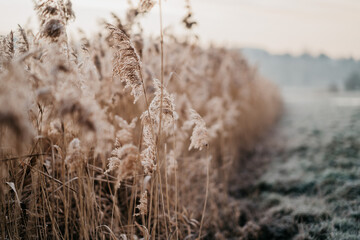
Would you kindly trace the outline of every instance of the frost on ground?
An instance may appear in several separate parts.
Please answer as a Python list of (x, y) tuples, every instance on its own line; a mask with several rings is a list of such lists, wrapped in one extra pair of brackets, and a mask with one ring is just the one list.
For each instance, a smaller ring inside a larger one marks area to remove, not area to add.
[(228, 232), (228, 239), (237, 235), (247, 239), (359, 239), (360, 231), (360, 105), (356, 104), (360, 98), (360, 94), (329, 93), (310, 91), (285, 89), (284, 98), (286, 103), (284, 116), (277, 128), (257, 149), (254, 153), (250, 153), (240, 164), (240, 172), (233, 181), (230, 193), (233, 197), (239, 200), (238, 226), (236, 230)]

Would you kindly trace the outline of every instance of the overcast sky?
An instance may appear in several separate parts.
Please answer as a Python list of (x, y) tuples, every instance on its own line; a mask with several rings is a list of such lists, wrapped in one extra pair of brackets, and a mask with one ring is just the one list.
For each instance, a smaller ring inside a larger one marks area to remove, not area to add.
[[(200, 36), (204, 43), (213, 42), (231, 47), (251, 47), (262, 48), (274, 53), (285, 53), (300, 54), (305, 51), (315, 54), (325, 53), (333, 57), (352, 57), (360, 59), (360, 0), (191, 0), (195, 18), (199, 23), (195, 30)], [(98, 19), (102, 17), (108, 17), (110, 11), (121, 14), (127, 7), (126, 0), (73, 0), (73, 5), (77, 18), (75, 22), (71, 24), (71, 29), (84, 28), (88, 33), (96, 30)], [(32, 0), (0, 0), (0, 33), (4, 34), (16, 28), (17, 24), (25, 25), (29, 18), (33, 16), (33, 23), (35, 23)], [(185, 14), (185, 0), (167, 0), (163, 2), (164, 10), (164, 18), (165, 26), (172, 25), (175, 31), (180, 30), (179, 23)], [(157, 34), (159, 30), (158, 19), (158, 10), (157, 5), (142, 22), (147, 33)]]

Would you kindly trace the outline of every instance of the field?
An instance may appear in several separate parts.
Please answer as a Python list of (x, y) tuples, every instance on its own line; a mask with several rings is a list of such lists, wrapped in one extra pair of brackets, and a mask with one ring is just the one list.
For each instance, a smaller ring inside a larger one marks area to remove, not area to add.
[(162, 29), (161, 0), (157, 3), (160, 8), (158, 37), (145, 37), (139, 21), (153, 7), (154, 1), (141, 1), (135, 5), (130, 4), (126, 16), (112, 15), (113, 22), (102, 22), (102, 28), (95, 36), (87, 36), (79, 29), (79, 40), (68, 38), (67, 27), (76, 18), (70, 1), (54, 0), (33, 1), (39, 21), (39, 31), (20, 26), (1, 38), (0, 49), (0, 238), (5, 239), (215, 239), (232, 236), (247, 236), (245, 231), (237, 234), (239, 215), (238, 200), (229, 195), (236, 179), (247, 176), (241, 171), (251, 159), (246, 156), (256, 148), (258, 142), (278, 120), (282, 111), (282, 100), (277, 87), (258, 74), (237, 51), (216, 47), (201, 48), (191, 30), (193, 23), (190, 5), (183, 22), (188, 31), (187, 37), (179, 37)]
[[(352, 240), (359, 239), (360, 231), (360, 187), (359, 177), (360, 165), (359, 161), (360, 147), (359, 137), (360, 131), (360, 93), (330, 93), (322, 91), (309, 89), (284, 89), (283, 93), (285, 104), (284, 116), (274, 131), (258, 146), (256, 151), (251, 153), (251, 161), (247, 161), (240, 172), (230, 191), (232, 196), (239, 201), (239, 219), (238, 236), (248, 239), (345, 239)], [(236, 234), (232, 232), (228, 235), (229, 239)]]

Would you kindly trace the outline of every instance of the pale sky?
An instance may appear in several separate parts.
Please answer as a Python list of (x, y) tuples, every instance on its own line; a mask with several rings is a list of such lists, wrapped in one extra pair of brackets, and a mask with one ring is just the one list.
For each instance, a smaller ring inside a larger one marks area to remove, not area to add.
[[(199, 24), (195, 29), (203, 43), (213, 42), (219, 45), (224, 45), (228, 47), (251, 47), (262, 48), (274, 53), (285, 53), (300, 54), (305, 51), (315, 54), (325, 53), (333, 57), (353, 57), (360, 60), (360, 0), (191, 0), (194, 16)], [(72, 0), (77, 19), (71, 24), (70, 31), (80, 27), (89, 33), (96, 31), (98, 19), (102, 17), (108, 18), (110, 10), (121, 15), (127, 7), (127, 0)], [(33, 24), (36, 20), (31, 0), (0, 0), (0, 34), (8, 33), (12, 29), (16, 29), (17, 24), (25, 25), (29, 18), (33, 16)], [(181, 32), (179, 23), (186, 12), (184, 6), (185, 0), (163, 0), (164, 24), (173, 26), (174, 31)], [(148, 34), (156, 35), (159, 31), (158, 5), (150, 13), (142, 22), (144, 28)]]

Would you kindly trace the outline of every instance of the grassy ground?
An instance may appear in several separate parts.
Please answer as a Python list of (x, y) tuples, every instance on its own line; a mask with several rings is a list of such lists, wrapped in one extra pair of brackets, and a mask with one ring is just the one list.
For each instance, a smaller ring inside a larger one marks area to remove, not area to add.
[(360, 115), (359, 94), (333, 94), (322, 92), (284, 90), (285, 104), (285, 114), (278, 127), (256, 151), (250, 155), (251, 161), (244, 160), (240, 165), (240, 173), (234, 181), (230, 194), (240, 202), (240, 210), (237, 233), (245, 239), (349, 239), (360, 239)]

